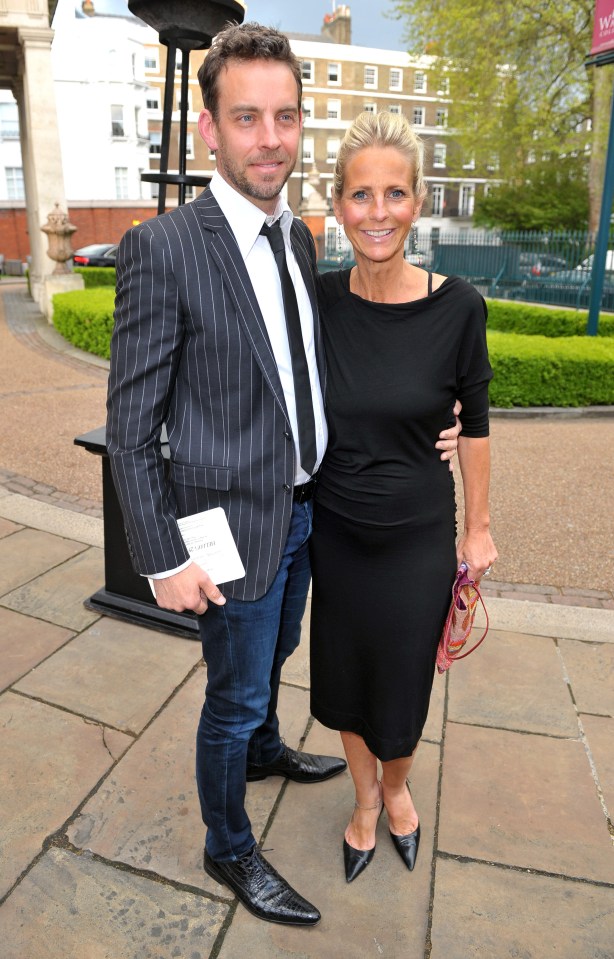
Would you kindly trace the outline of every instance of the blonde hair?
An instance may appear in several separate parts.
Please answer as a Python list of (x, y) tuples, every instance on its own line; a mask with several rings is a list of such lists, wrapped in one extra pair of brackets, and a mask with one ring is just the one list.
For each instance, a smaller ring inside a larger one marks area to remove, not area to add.
[(413, 169), (413, 194), (416, 201), (421, 202), (426, 195), (427, 187), (423, 174), (421, 146), (422, 142), (412, 129), (410, 124), (404, 116), (387, 112), (382, 112), (375, 114), (366, 111), (360, 113), (346, 132), (340, 146), (334, 171), (333, 192), (335, 200), (342, 197), (346, 166), (350, 159), (361, 150), (370, 147), (393, 147), (402, 154)]

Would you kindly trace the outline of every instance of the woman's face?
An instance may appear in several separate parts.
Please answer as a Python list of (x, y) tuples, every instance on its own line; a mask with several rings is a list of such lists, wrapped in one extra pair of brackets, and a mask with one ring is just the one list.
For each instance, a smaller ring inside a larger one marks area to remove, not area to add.
[(422, 202), (416, 203), (413, 193), (413, 169), (407, 159), (394, 147), (368, 147), (356, 152), (346, 164), (343, 192), (341, 198), (334, 201), (334, 210), (338, 222), (344, 226), (345, 233), (352, 245), (358, 263), (362, 257), (375, 262), (385, 262), (396, 256), (403, 258), (404, 245), (413, 221), (419, 216)]

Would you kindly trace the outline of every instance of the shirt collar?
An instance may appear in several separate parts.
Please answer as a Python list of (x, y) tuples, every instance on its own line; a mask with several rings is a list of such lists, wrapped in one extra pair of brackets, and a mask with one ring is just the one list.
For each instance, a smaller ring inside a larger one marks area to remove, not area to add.
[(217, 170), (213, 173), (210, 183), (210, 189), (228, 222), (238, 244), (242, 257), (246, 259), (258, 237), (264, 223), (271, 224), (279, 219), (286, 242), (290, 243), (290, 230), (293, 218), (292, 212), (285, 199), (280, 196), (274, 213), (268, 217), (262, 210), (232, 187)]

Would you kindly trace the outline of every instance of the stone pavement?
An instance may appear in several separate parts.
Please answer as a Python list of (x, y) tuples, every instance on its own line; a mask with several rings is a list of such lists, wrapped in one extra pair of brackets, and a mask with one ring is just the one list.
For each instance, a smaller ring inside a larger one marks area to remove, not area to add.
[[(194, 734), (201, 703), (205, 672), (198, 643), (97, 615), (82, 604), (103, 582), (102, 521), (0, 489), (0, 758), (1, 806), (0, 911), (3, 959), (264, 959), (353, 959), (370, 956), (400, 959), (545, 959), (610, 959), (614, 954), (614, 864), (611, 813), (614, 808), (614, 611), (489, 598), (492, 632), (478, 652), (436, 680), (429, 718), (411, 784), (422, 823), (422, 842), (415, 872), (407, 873), (388, 839), (385, 815), (380, 822), (376, 857), (367, 871), (349, 886), (343, 876), (341, 841), (354, 796), (349, 774), (312, 787), (270, 779), (248, 785), (248, 805), (257, 836), (272, 863), (323, 911), (322, 923), (308, 931), (256, 921), (201, 869), (203, 831), (194, 784)], [(338, 736), (310, 719), (308, 699), (308, 645), (305, 640), (284, 671), (280, 710), (284, 734), (291, 746), (338, 754)]]

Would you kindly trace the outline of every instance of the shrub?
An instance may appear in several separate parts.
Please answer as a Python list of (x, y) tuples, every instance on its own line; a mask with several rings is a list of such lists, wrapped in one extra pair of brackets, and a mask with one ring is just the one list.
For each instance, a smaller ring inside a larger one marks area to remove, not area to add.
[[(585, 335), (588, 318), (586, 311), (538, 306), (512, 301), (488, 300), (488, 326), (490, 330), (531, 335), (541, 335), (547, 337), (564, 337)], [(598, 329), (598, 336), (614, 336), (614, 315), (600, 315)]]
[(113, 328), (114, 290), (105, 286), (91, 289), (72, 291), (53, 295), (53, 323), (58, 332), (77, 347), (106, 359), (110, 359), (110, 339)]
[(614, 340), (609, 337), (562, 337), (555, 339), (544, 336), (529, 336), (489, 331), (488, 338), (489, 352), (494, 374), (490, 389), (491, 404), (495, 407), (557, 406), (567, 407), (614, 404)]
[(116, 271), (114, 267), (74, 267), (73, 272), (82, 276), (84, 280), (84, 284), (86, 289), (98, 287), (115, 287), (116, 283)]

